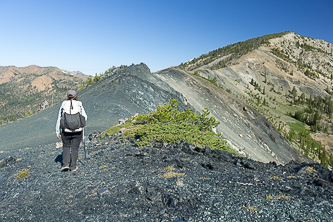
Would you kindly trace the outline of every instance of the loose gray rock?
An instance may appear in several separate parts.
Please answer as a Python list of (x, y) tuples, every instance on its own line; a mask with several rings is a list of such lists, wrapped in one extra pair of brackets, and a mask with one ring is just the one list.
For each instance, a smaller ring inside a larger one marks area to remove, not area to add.
[[(263, 163), (222, 151), (212, 150), (208, 147), (202, 150), (196, 149), (193, 145), (183, 141), (178, 144), (169, 144), (165, 146), (139, 147), (132, 141), (110, 136), (102, 139), (98, 137), (86, 145), (87, 159), (84, 158), (84, 150), (80, 148), (78, 167), (78, 172), (60, 172), (61, 162), (61, 151), (52, 144), (26, 149), (12, 151), (10, 156), (16, 156), (18, 161), (11, 161), (7, 166), (0, 169), (0, 221), (194, 221), (306, 221), (310, 218), (320, 221), (330, 221), (333, 217), (333, 193), (332, 172), (318, 164), (302, 164), (292, 163), (285, 165), (278, 165), (274, 163)], [(28, 174), (19, 180), (16, 176), (23, 170), (28, 170)], [(8, 159), (8, 152), (0, 153), (0, 160)], [(94, 138), (94, 134), (88, 137)]]

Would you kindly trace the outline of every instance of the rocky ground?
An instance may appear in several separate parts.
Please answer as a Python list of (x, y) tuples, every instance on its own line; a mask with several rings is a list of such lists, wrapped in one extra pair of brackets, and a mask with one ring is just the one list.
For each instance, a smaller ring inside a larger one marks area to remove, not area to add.
[[(152, 147), (137, 147), (133, 140), (119, 139), (113, 136), (99, 139), (99, 133), (89, 135), (86, 144), (86, 159), (84, 149), (80, 149), (80, 159), (77, 172), (60, 172), (61, 162), (61, 148), (56, 148), (55, 144), (45, 145), (33, 148), (1, 152), (0, 157), (0, 221), (333, 221), (333, 173), (318, 164), (305, 164), (291, 163), (284, 166), (273, 163), (263, 163), (240, 157), (221, 151), (214, 151), (207, 147), (203, 150), (185, 142), (170, 144), (157, 143)], [(28, 173), (24, 178), (22, 172)]]

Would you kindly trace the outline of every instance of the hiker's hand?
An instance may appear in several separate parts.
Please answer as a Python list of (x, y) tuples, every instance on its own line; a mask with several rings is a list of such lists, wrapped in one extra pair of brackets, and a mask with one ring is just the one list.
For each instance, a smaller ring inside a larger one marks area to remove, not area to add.
[(61, 137), (61, 135), (57, 135), (57, 138), (60, 139)]

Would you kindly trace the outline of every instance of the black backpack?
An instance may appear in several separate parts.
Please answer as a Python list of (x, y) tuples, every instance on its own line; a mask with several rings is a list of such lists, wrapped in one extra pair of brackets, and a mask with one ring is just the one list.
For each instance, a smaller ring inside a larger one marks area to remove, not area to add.
[[(64, 112), (63, 114), (62, 112), (62, 117), (60, 121), (60, 127), (63, 129), (70, 129), (68, 130), (74, 131), (77, 129), (85, 127), (86, 123), (85, 117), (81, 115), (81, 113), (77, 112), (79, 113), (73, 114)], [(70, 110), (73, 109), (72, 102), (71, 100), (71, 106)]]

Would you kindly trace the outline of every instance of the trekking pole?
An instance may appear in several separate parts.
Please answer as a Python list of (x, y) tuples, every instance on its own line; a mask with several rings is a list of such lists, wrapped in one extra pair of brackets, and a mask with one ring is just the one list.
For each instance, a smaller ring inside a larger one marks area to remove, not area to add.
[[(83, 142), (84, 153), (85, 153), (84, 159), (86, 159), (86, 153), (85, 146), (84, 133), (84, 128), (83, 130), (82, 134), (83, 133), (82, 137), (82, 141), (80, 142)], [(84, 167), (85, 165), (79, 158), (78, 160)]]
[(84, 129), (83, 130), (83, 141), (84, 155), (84, 159), (86, 159), (86, 151), (85, 142)]

